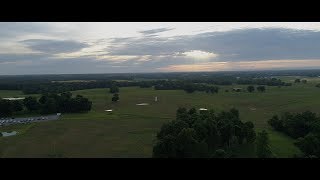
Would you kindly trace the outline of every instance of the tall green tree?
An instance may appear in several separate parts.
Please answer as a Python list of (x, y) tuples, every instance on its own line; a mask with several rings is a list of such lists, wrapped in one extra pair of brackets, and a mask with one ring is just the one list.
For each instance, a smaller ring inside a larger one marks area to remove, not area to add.
[(257, 89), (257, 91), (261, 92), (265, 92), (266, 89), (265, 86), (258, 86)]
[(35, 97), (32, 97), (30, 96), (26, 98), (23, 100), (23, 102), (25, 106), (28, 110), (29, 111), (34, 111), (39, 110), (40, 106), (40, 105)]
[(14, 101), (12, 101), (12, 110), (16, 112), (24, 110), (23, 109), (23, 105), (22, 101), (18, 100)]
[(252, 92), (255, 90), (254, 86), (248, 86), (247, 89), (247, 91), (251, 93)]
[(257, 157), (262, 158), (267, 158), (271, 157), (272, 154), (269, 143), (269, 138), (268, 134), (264, 129), (263, 131), (258, 133), (257, 138), (256, 145), (256, 149)]
[(315, 156), (319, 158), (320, 156), (320, 135), (315, 133), (310, 133), (304, 137), (302, 137), (298, 138), (296, 143), (295, 144), (305, 155), (306, 157)]
[(119, 94), (115, 93), (117, 94), (114, 94), (112, 98), (112, 102), (116, 102), (119, 101)]
[(8, 100), (0, 99), (0, 117), (6, 117), (12, 115), (13, 111), (12, 103)]
[(114, 84), (112, 84), (112, 86), (110, 88), (110, 93), (119, 93), (119, 87)]

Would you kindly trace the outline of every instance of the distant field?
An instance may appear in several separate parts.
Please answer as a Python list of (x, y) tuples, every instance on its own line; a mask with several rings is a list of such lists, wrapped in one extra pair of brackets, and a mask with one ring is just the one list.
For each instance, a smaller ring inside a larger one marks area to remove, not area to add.
[[(140, 88), (136, 87), (120, 88), (120, 101), (115, 104), (110, 103), (112, 95), (105, 89), (99, 89), (81, 90), (73, 92), (73, 94), (81, 94), (93, 101), (93, 108), (91, 112), (84, 114), (64, 114), (61, 120), (0, 128), (1, 131), (8, 130), (15, 130), (22, 133), (18, 135), (9, 137), (0, 137), (0, 157), (51, 157), (55, 156), (62, 157), (151, 157), (152, 153), (152, 148), (155, 138), (156, 133), (163, 123), (174, 119), (176, 109), (180, 106), (186, 107), (207, 108), (212, 108), (217, 111), (227, 110), (233, 107), (239, 109), (242, 121), (252, 121), (258, 131), (265, 129), (270, 133), (271, 146), (273, 154), (279, 157), (290, 157), (301, 152), (293, 145), (293, 140), (287, 136), (273, 130), (268, 126), (267, 121), (273, 114), (287, 111), (294, 112), (300, 112), (305, 110), (309, 110), (320, 113), (320, 88), (314, 87), (314, 84), (320, 82), (320, 78), (312, 78), (308, 84), (294, 84), (290, 87), (267, 87), (266, 93), (230, 92), (225, 92), (226, 88), (230, 90), (234, 87), (241, 87), (245, 88), (248, 86), (220, 86), (222, 90), (217, 94), (208, 94), (201, 92), (197, 92), (193, 94), (188, 94), (181, 90), (154, 90), (151, 88)], [(242, 157), (254, 157), (253, 152), (247, 147), (239, 148), (237, 153)], [(0, 91), (0, 97), (15, 96), (24, 97), (20, 91)], [(111, 115), (103, 111), (106, 109), (113, 109), (114, 111)], [(149, 103), (149, 106), (137, 106), (136, 103)], [(287, 81), (291, 81), (294, 77), (282, 77)], [(156, 95), (159, 101), (156, 104), (153, 100)]]
[(63, 83), (68, 83), (81, 82), (94, 82), (97, 80), (68, 80), (64, 81), (50, 81), (54, 83), (54, 82)]
[(40, 96), (37, 94), (30, 94), (26, 95), (22, 93), (24, 92), (20, 91), (10, 90), (0, 90), (0, 98), (4, 98), (15, 97), (20, 97), (35, 96)]

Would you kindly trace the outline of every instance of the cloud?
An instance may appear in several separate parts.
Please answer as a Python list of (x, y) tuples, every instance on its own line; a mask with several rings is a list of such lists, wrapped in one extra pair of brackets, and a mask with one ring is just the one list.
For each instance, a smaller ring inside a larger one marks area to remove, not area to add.
[(153, 29), (139, 32), (144, 36), (139, 35), (134, 36), (104, 37), (100, 39), (62, 40), (67, 37), (33, 38), (25, 38), (32, 34), (41, 34), (50, 36), (53, 29), (46, 25), (32, 24), (14, 24), (9, 25), (0, 23), (0, 34), (0, 38), (23, 36), (15, 41), (2, 41), (0, 45), (0, 70), (1, 74), (12, 73), (47, 73), (85, 73), (138, 72), (173, 71), (190, 71), (243, 70), (274, 68), (284, 69), (288, 68), (319, 67), (320, 57), (320, 31), (271, 28), (237, 29), (226, 31), (200, 33), (191, 35), (172, 36), (168, 37), (158, 36), (158, 33), (172, 30), (168, 28)]
[(0, 22), (0, 38), (3, 39), (5, 38), (6, 39), (19, 36), (29, 34), (27, 35), (34, 34), (47, 34), (48, 32), (52, 32), (53, 29), (49, 26), (42, 23), (37, 23), (19, 22), (20, 23), (14, 22)]
[(88, 44), (83, 43), (75, 41), (67, 40), (56, 40), (36, 39), (29, 39), (27, 40), (21, 41), (21, 42), (33, 50), (45, 53), (53, 53), (51, 54), (60, 53), (66, 53), (78, 51), (89, 46)]
[(208, 52), (197, 50), (191, 50), (193, 51), (189, 51), (181, 53), (183, 55), (190, 58), (197, 59), (205, 59), (216, 58), (218, 55), (214, 53), (210, 52)]
[(198, 71), (225, 71), (244, 70), (248, 71), (249, 70), (264, 70), (287, 69), (305, 69), (320, 68), (320, 59), (317, 59), (313, 60), (270, 60), (250, 61), (228, 62), (206, 62), (202, 63), (186, 64), (170, 65), (165, 67), (157, 68), (158, 69), (162, 71), (171, 72), (175, 72)]
[(320, 45), (320, 32), (318, 31), (283, 29), (275, 29), (265, 28), (263, 29), (247, 29), (235, 30), (224, 32), (212, 32), (186, 36), (179, 36), (172, 38), (145, 38), (131, 39), (121, 46), (111, 46), (108, 50), (111, 54), (116, 55), (173, 55), (177, 53), (182, 53), (194, 50), (219, 54), (217, 61), (235, 61), (250, 60), (283, 59), (315, 59), (320, 58), (320, 53), (319, 49)]
[(159, 29), (154, 29), (142, 31), (139, 31), (139, 33), (146, 35), (152, 35), (163, 32), (172, 30), (175, 28), (157, 28)]

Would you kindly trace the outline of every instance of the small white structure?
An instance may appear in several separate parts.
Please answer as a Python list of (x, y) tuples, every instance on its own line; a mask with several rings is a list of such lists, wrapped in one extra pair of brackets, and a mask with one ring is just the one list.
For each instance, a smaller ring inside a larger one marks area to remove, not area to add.
[(114, 110), (111, 109), (109, 109), (104, 111), (108, 112), (112, 112)]
[(135, 104), (141, 106), (150, 105), (147, 103), (141, 103), (139, 104)]
[(158, 100), (157, 95), (155, 98), (155, 102), (159, 101)]
[(57, 113), (57, 116), (61, 116), (61, 113)]
[(19, 97), (21, 98), (3, 98), (1, 99), (13, 101), (16, 100), (22, 100), (26, 98), (23, 97)]
[(205, 108), (201, 108), (198, 110), (203, 111), (207, 111), (207, 109)]
[(4, 137), (16, 135), (18, 133), (15, 131), (13, 131), (9, 133), (7, 132), (0, 132), (2, 133), (2, 137), (3, 135)]

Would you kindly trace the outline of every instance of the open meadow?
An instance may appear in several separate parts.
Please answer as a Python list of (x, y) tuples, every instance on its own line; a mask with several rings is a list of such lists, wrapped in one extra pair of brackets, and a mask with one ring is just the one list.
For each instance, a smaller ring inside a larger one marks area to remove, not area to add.
[[(182, 90), (155, 90), (151, 88), (128, 87), (120, 88), (120, 101), (116, 103), (111, 102), (112, 94), (106, 89), (93, 89), (73, 91), (73, 95), (83, 95), (93, 102), (92, 110), (88, 113), (62, 114), (61, 120), (1, 127), (0, 131), (19, 131), (18, 135), (9, 137), (0, 137), (0, 157), (151, 157), (156, 134), (160, 130), (161, 124), (175, 119), (175, 113), (178, 107), (192, 107), (213, 109), (218, 112), (222, 110), (228, 110), (233, 107), (239, 109), (241, 121), (253, 121), (257, 132), (266, 129), (269, 133), (272, 153), (277, 157), (291, 157), (295, 154), (301, 154), (298, 148), (293, 145), (294, 140), (283, 134), (272, 130), (267, 121), (274, 114), (279, 114), (287, 111), (294, 112), (301, 112), (307, 110), (320, 114), (320, 89), (314, 86), (320, 82), (320, 78), (308, 78), (308, 84), (295, 84), (291, 86), (277, 87), (266, 86), (266, 92), (232, 92), (232, 87), (241, 87), (246, 89), (247, 85), (220, 86), (219, 94), (208, 94), (204, 92), (197, 92), (189, 94)], [(10, 91), (0, 90), (0, 97), (24, 97), (21, 91)], [(243, 147), (238, 150), (239, 157), (255, 157), (254, 153), (247, 147)], [(292, 82), (297, 77), (278, 77), (287, 82)], [(146, 106), (137, 106), (138, 103), (150, 103)], [(112, 113), (105, 112), (106, 109), (113, 109)], [(154, 96), (158, 96), (158, 102), (154, 102)], [(229, 92), (225, 92), (228, 88)]]

